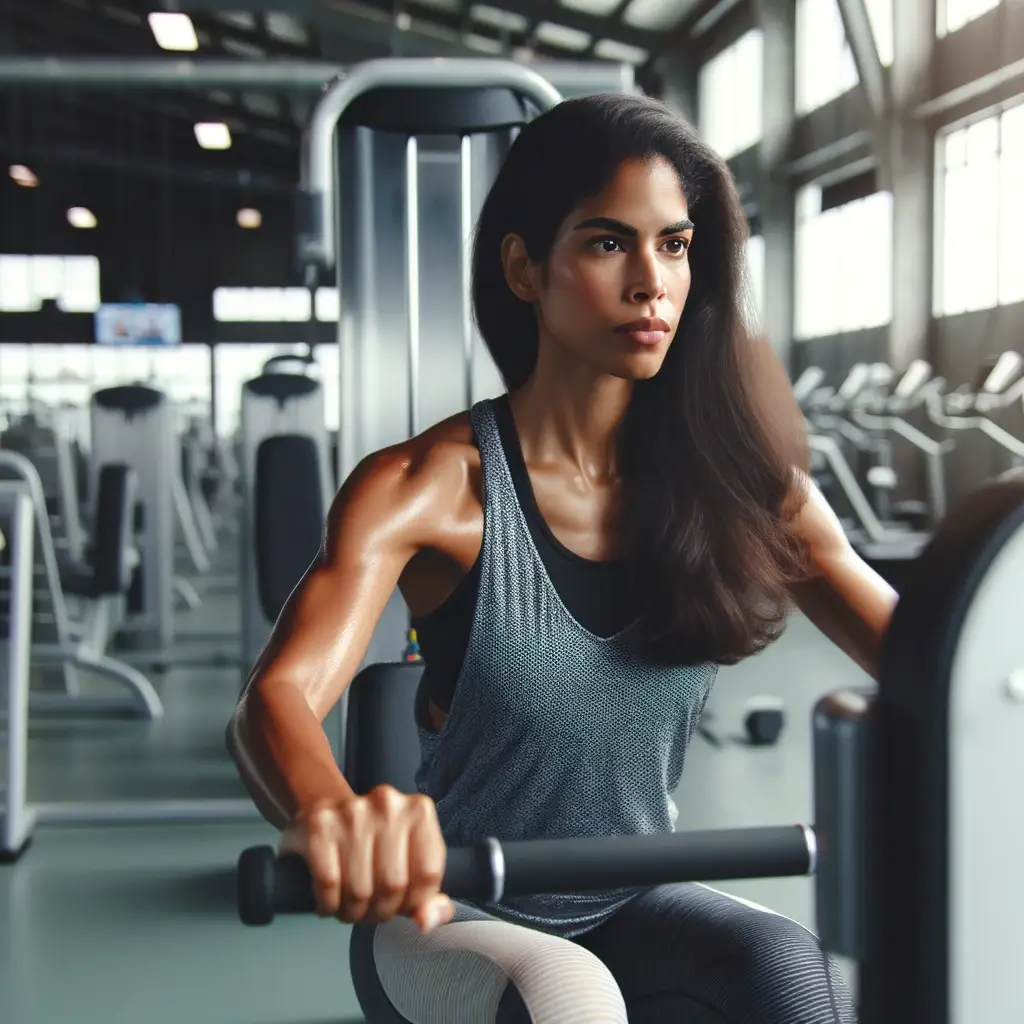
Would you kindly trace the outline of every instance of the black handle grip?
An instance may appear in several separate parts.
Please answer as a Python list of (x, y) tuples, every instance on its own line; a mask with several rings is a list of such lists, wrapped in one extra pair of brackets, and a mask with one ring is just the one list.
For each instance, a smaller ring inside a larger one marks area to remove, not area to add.
[[(813, 874), (816, 867), (816, 843), (813, 831), (802, 825), (616, 837), (522, 841), (500, 844), (506, 873), (503, 898), (538, 893), (575, 892), (659, 884), (675, 881), (701, 881)], [(311, 877), (304, 860), (294, 853), (278, 857), (270, 846), (245, 849), (238, 863), (238, 903), (241, 920), (248, 925), (268, 925), (277, 913), (312, 913), (316, 909)], [(490, 848), (485, 843), (449, 849), (441, 891), (453, 898), (489, 902), (495, 893)]]

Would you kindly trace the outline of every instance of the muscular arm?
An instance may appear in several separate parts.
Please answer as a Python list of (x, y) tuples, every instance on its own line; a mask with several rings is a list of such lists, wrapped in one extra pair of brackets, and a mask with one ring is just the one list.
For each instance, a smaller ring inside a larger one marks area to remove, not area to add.
[(794, 531), (807, 548), (813, 577), (794, 588), (793, 597), (797, 605), (819, 630), (874, 678), (878, 675), (882, 642), (898, 598), (889, 584), (864, 562), (852, 548), (836, 516), (818, 489), (811, 484), (808, 488), (808, 498), (795, 518)]
[(346, 482), (330, 509), (320, 554), (286, 604), (248, 680), (227, 731), (227, 744), (248, 790), (264, 817), (279, 828), (287, 827), (298, 809), (321, 799), (342, 799), (353, 795), (338, 766), (321, 723), (349, 685), (363, 658), (378, 619), (404, 568), (417, 551), (431, 543), (432, 533), (445, 514), (445, 468), (429, 455), (419, 460), (411, 452), (391, 448), (364, 461)]

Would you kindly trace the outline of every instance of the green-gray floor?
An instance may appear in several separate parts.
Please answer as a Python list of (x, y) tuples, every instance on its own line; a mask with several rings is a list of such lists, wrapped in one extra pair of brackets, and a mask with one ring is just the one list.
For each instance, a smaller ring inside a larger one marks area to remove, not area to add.
[[(237, 923), (233, 903), (233, 865), (242, 847), (274, 839), (270, 827), (254, 824), (41, 829), (20, 863), (0, 869), (0, 1018), (5, 1024), (237, 1022), (241, 1024), (344, 1024), (361, 1020), (347, 969), (348, 927), (315, 919), (282, 919), (267, 929), (249, 930)], [(223, 751), (223, 727), (238, 688), (238, 669), (203, 668), (154, 677), (168, 708), (162, 724), (33, 722), (30, 749), (30, 798), (38, 800), (243, 796), (243, 792)], [(719, 750), (696, 738), (677, 797), (681, 828), (774, 824), (811, 818), (810, 709), (819, 694), (862, 681), (862, 675), (798, 617), (784, 638), (764, 655), (721, 674), (713, 704), (716, 730), (727, 734), (737, 728), (744, 698), (761, 693), (784, 695), (789, 713), (787, 732), (777, 747), (757, 750), (729, 744)], [(721, 884), (721, 888), (764, 904), (813, 926), (812, 889), (806, 878)], [(202, 608), (181, 617), (183, 630), (192, 633), (238, 627), (237, 599), (207, 594)], [(205, 641), (183, 641), (182, 649), (202, 647)]]

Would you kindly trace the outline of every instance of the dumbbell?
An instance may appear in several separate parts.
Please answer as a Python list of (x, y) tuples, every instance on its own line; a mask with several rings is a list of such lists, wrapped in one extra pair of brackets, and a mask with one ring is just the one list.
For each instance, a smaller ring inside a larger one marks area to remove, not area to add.
[(748, 699), (744, 721), (745, 732), (751, 745), (758, 746), (772, 745), (777, 741), (785, 723), (784, 704), (780, 698), (767, 696)]
[[(781, 699), (767, 695), (749, 699), (744, 706), (743, 726), (748, 743), (752, 746), (768, 746), (776, 743), (785, 723), (784, 705)], [(717, 716), (710, 710), (703, 715), (697, 731), (714, 747), (721, 748), (726, 740), (711, 727)]]

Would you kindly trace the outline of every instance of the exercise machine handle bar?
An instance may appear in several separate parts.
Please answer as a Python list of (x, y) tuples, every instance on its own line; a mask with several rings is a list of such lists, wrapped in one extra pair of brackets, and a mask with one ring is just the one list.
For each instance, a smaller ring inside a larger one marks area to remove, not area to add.
[(913, 397), (932, 377), (932, 368), (928, 362), (919, 359), (912, 362), (899, 380), (894, 390), (894, 397), (901, 400), (907, 400)]
[[(540, 893), (575, 892), (661, 884), (674, 881), (696, 881), (808, 875), (817, 871), (817, 839), (814, 830), (804, 825), (702, 831), (634, 836), (537, 840), (502, 843), (492, 838), (473, 845), (449, 849), (441, 890), (452, 898), (499, 903), (505, 898)], [(245, 849), (238, 862), (238, 911), (243, 922), (250, 925), (269, 924), (278, 913), (312, 913), (316, 909), (311, 879), (305, 861), (295, 853), (277, 857), (270, 846)]]
[(851, 369), (836, 393), (836, 397), (843, 402), (851, 401), (867, 384), (871, 373), (869, 366), (864, 363), (857, 363)]
[(814, 365), (805, 369), (793, 385), (793, 394), (799, 405), (803, 406), (811, 396), (822, 384), (825, 378), (825, 371), (821, 368)]
[(558, 90), (532, 69), (511, 61), (482, 58), (450, 59), (418, 58), (390, 58), (372, 60), (356, 65), (350, 72), (327, 85), (316, 105), (303, 140), (301, 188), (310, 198), (310, 218), (302, 243), (304, 264), (316, 264), (327, 270), (336, 266), (336, 219), (334, 207), (336, 191), (335, 130), (346, 109), (362, 95), (377, 89), (391, 87), (426, 88), (509, 88), (531, 102), (542, 112), (558, 104), (562, 98)]

